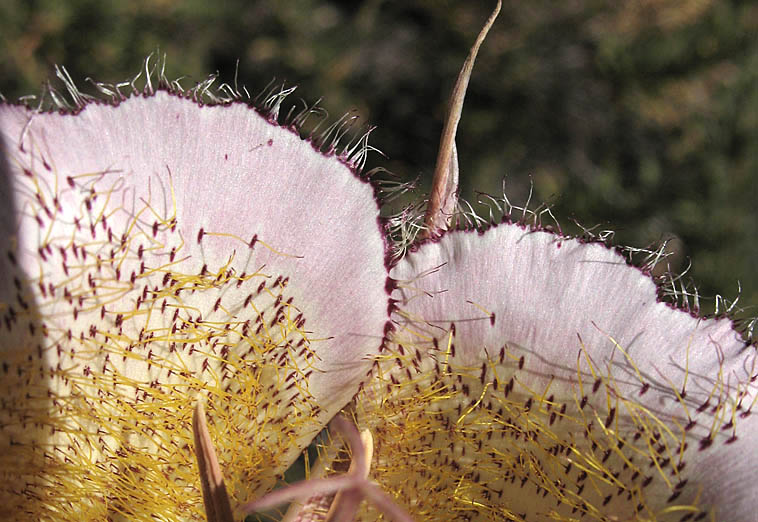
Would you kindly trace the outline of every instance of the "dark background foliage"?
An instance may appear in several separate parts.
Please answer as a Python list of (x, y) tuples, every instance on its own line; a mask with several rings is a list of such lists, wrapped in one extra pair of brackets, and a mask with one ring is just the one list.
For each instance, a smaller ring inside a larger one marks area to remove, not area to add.
[[(740, 280), (743, 306), (758, 304), (756, 225), (758, 212), (758, 3), (720, 0), (563, 0), (508, 1), (479, 56), (458, 135), (463, 197), (475, 202), (478, 190), (500, 196), (503, 177), (510, 200), (524, 203), (533, 183), (533, 201), (549, 202), (563, 227), (572, 232), (571, 221), (616, 231), (616, 242), (644, 248), (670, 238), (671, 268), (688, 271), (703, 295), (735, 298)], [(422, 191), (428, 187), (448, 93), (474, 39), (494, 2), (413, 0), (323, 1), (314, 0), (209, 2), (165, 0), (121, 2), (94, 0), (0, 0), (0, 90), (9, 100), (38, 91), (57, 63), (65, 65), (73, 78), (115, 82), (132, 76), (141, 68), (144, 57), (157, 49), (168, 56), (168, 77), (186, 76), (185, 87), (218, 70), (222, 80), (232, 82), (239, 58), (239, 81), (255, 93), (273, 78), (300, 86), (295, 97), (311, 103), (320, 97), (333, 118), (353, 109), (377, 128), (371, 142), (389, 157), (374, 156), (368, 167), (382, 165), (408, 181), (420, 175)]]

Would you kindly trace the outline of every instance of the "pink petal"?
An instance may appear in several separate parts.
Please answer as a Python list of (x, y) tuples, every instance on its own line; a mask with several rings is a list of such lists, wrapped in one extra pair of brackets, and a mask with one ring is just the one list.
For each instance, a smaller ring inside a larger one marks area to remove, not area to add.
[(296, 500), (303, 498), (307, 498), (318, 495), (332, 495), (341, 490), (349, 489), (360, 483), (362, 479), (349, 475), (343, 475), (326, 478), (322, 478), (299, 482), (276, 490), (268, 494), (263, 497), (239, 507), (238, 512), (247, 514), (268, 509)]
[[(207, 405), (222, 436), (214, 435), (222, 463), (233, 454), (237, 473), (244, 465), (255, 480), (239, 476), (236, 487), (253, 491), (270, 483), (308, 441), (355, 393), (369, 366), (368, 356), (378, 350), (387, 318), (385, 248), (372, 187), (335, 156), (320, 153), (289, 130), (276, 125), (241, 103), (206, 108), (163, 91), (150, 97), (133, 97), (118, 106), (91, 104), (75, 115), (37, 114), (20, 107), (0, 105), (0, 133), (4, 156), (1, 217), (4, 229), (1, 269), (10, 276), (1, 283), (3, 383), (2, 448), (41, 432), (83, 431), (74, 438), (99, 460), (123, 444), (127, 425), (134, 451), (156, 452), (157, 469), (177, 469), (176, 455), (192, 439), (188, 413), (197, 392), (210, 394)], [(239, 457), (240, 450), (252, 447), (259, 453), (255, 464)], [(99, 433), (103, 422), (117, 426)], [(53, 406), (57, 421), (46, 420)]]
[[(754, 416), (749, 413), (755, 396), (755, 347), (747, 347), (729, 320), (702, 320), (658, 300), (653, 281), (611, 249), (505, 223), (482, 234), (453, 231), (437, 241), (423, 244), (392, 269), (391, 276), (398, 281), (394, 363), (380, 373), (381, 384), (363, 394), (365, 423), (376, 425), (378, 470), (416, 465), (428, 483), (420, 489), (430, 491), (444, 483), (452, 489), (439, 495), (465, 510), (535, 517), (578, 516), (583, 512), (629, 517), (658, 515), (658, 520), (680, 520), (695, 504), (706, 511), (713, 507), (718, 520), (750, 520), (758, 487), (752, 478), (756, 464)], [(402, 478), (412, 472), (405, 468), (394, 485), (411, 503), (436, 502), (401, 489), (411, 483)], [(591, 476), (581, 478), (583, 465)], [(370, 420), (384, 414), (385, 421)]]

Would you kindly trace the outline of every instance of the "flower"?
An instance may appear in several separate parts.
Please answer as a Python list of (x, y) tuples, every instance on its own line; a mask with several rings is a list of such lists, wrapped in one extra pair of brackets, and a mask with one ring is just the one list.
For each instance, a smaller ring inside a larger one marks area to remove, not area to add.
[(371, 430), (375, 440), (373, 476), (421, 520), (433, 520), (442, 512), (473, 520), (750, 520), (756, 486), (751, 479), (754, 467), (756, 378), (758, 374), (755, 346), (747, 346), (728, 319), (702, 319), (659, 300), (653, 279), (605, 245), (587, 243), (506, 221), (483, 232), (456, 231), (424, 243), (393, 268), (396, 329), (375, 367), (376, 377), (355, 400), (359, 427)]
[[(756, 461), (753, 406), (758, 399), (756, 346), (744, 341), (729, 318), (705, 319), (661, 299), (661, 292), (650, 274), (653, 263), (641, 269), (630, 265), (621, 253), (601, 243), (569, 238), (539, 225), (539, 217), (528, 227), (524, 208), (521, 221), (512, 222), (512, 208), (506, 205), (500, 222), (475, 217), (476, 228), (446, 231), (454, 215), (458, 175), (454, 138), (468, 78), (479, 46), (498, 11), (499, 3), (476, 42), (453, 91), (450, 115), (443, 134), (422, 240), (410, 245), (410, 252), (391, 267), (393, 328), (374, 363), (372, 377), (353, 402), (358, 425), (374, 435), (373, 477), (419, 520), (459, 519), (468, 520), (638, 520), (658, 521), (717, 520), (751, 520), (756, 487), (751, 479)], [(377, 513), (363, 511), (364, 519), (374, 519)]]
[(47, 113), (7, 104), (0, 105), (0, 138), (2, 142), (2, 302), (0, 460), (3, 518), (66, 519), (144, 518), (189, 519), (203, 513), (192, 449), (191, 409), (199, 393), (206, 396), (216, 432), (225, 434), (222, 458), (234, 498), (241, 503), (269, 489), (305, 446), (355, 394), (380, 344), (387, 319), (385, 244), (372, 185), (356, 174), (366, 148), (360, 141), (334, 152), (339, 136), (310, 145), (274, 120), (281, 93), (271, 94), (269, 114), (260, 114), (239, 101), (208, 107), (169, 87), (154, 91), (149, 81), (144, 93), (111, 104), (86, 101), (72, 86), (71, 93), (81, 103), (74, 114)]
[[(476, 227), (454, 227), (458, 178), (455, 133), (471, 66), (497, 8), (474, 46), (454, 90), (421, 239), (389, 245), (371, 184), (354, 174), (368, 148), (362, 140), (333, 154), (342, 128), (310, 147), (273, 121), (283, 92), (270, 95), (268, 119), (239, 103), (198, 106), (208, 83), (182, 97), (167, 81), (155, 92), (149, 75), (145, 93), (122, 100), (118, 88), (100, 85), (118, 104), (96, 104), (82, 97), (65, 75), (77, 114), (48, 114), (10, 105), (0, 105), (3, 183), (2, 306), (0, 445), (3, 509), (7, 518), (102, 519), (201, 518), (201, 489), (213, 518), (231, 518), (222, 471), (234, 502), (260, 508), (290, 495), (340, 493), (332, 505), (365, 519), (406, 511), (418, 520), (750, 520), (756, 487), (751, 479), (756, 460), (752, 408), (758, 396), (755, 345), (745, 342), (728, 318), (706, 319), (664, 301), (647, 268), (632, 267), (618, 250), (515, 220), (507, 205), (500, 220), (475, 218)], [(348, 443), (354, 462), (345, 475), (339, 441), (327, 449), (313, 481), (259, 499), (329, 419)], [(213, 421), (208, 432), (201, 409), (191, 418), (198, 395), (205, 396)], [(356, 506), (364, 496), (377, 504)]]

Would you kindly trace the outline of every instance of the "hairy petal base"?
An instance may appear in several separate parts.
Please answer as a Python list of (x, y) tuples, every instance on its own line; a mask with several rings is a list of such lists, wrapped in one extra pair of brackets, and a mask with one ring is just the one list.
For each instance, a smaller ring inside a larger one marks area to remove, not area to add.
[(215, 439), (225, 441), (218, 454), (232, 493), (240, 503), (265, 491), (318, 431), (354, 395), (370, 364), (366, 356), (377, 352), (387, 319), (385, 249), (372, 187), (335, 155), (326, 155), (243, 104), (207, 107), (160, 90), (154, 96), (135, 96), (115, 106), (91, 103), (75, 114), (42, 114), (16, 106), (0, 105), (2, 236), (0, 244), (0, 365), (2, 393), (0, 417), (1, 512), (64, 519), (161, 516), (171, 519), (203, 516), (192, 450), (191, 406), (199, 392), (206, 396)]
[(375, 439), (374, 477), (422, 521), (454, 516), (468, 520), (704, 520), (737, 521), (752, 519), (756, 483), (751, 479), (755, 465), (755, 416), (750, 414), (756, 395), (756, 347), (746, 345), (728, 319), (700, 319), (658, 300), (654, 281), (603, 244), (588, 244), (511, 224), (502, 224), (482, 233), (458, 231), (421, 245), (390, 272), (397, 283), (395, 325), (387, 351), (373, 365), (377, 379), (356, 398), (359, 425), (371, 429)]

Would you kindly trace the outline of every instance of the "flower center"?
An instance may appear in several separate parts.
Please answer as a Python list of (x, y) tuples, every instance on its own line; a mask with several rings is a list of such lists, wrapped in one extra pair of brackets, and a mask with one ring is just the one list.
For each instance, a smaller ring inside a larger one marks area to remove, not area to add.
[[(315, 356), (287, 276), (266, 270), (266, 261), (281, 255), (256, 236), (246, 240), (182, 223), (174, 210), (172, 189), (155, 183), (148, 202), (126, 189), (123, 175), (109, 172), (68, 177), (64, 186), (50, 186), (50, 175), (38, 176), (35, 169), (47, 169), (30, 161), (20, 188), (24, 195), (18, 232), (22, 245), (37, 237), (35, 250), (10, 248), (3, 254), (28, 275), (15, 277), (14, 299), (3, 310), (3, 327), (10, 349), (1, 352), (2, 393), (0, 469), (15, 471), (4, 474), (11, 499), (43, 518), (58, 517), (67, 512), (85, 519), (102, 519), (121, 514), (137, 519), (159, 513), (168, 518), (185, 518), (202, 513), (192, 452), (191, 410), (198, 393), (207, 396), (216, 429), (226, 444), (219, 450), (232, 480), (231, 492), (242, 494), (241, 502), (272, 486), (276, 468), (285, 466), (295, 438), (320, 429), (315, 421), (320, 409), (306, 389)], [(52, 486), (58, 497), (53, 505), (42, 500)], [(205, 253), (223, 251), (222, 262)]]
[[(700, 488), (688, 482), (687, 461), (693, 454), (734, 440), (735, 403), (721, 399), (720, 383), (691, 382), (689, 388), (702, 391), (688, 398), (664, 383), (637, 374), (632, 359), (619, 358), (613, 373), (591, 361), (577, 342), (578, 363), (571, 378), (564, 368), (552, 368), (537, 352), (506, 344), (478, 365), (464, 364), (455, 347), (455, 327), (447, 334), (432, 340), (408, 329), (397, 333), (391, 351), (375, 362), (376, 384), (365, 389), (357, 399), (359, 425), (366, 425), (375, 435), (374, 477), (420, 519), (434, 519), (443, 513), (468, 519), (547, 520), (703, 520), (710, 512), (699, 506)], [(658, 409), (647, 407), (640, 402), (645, 394), (657, 394)]]

